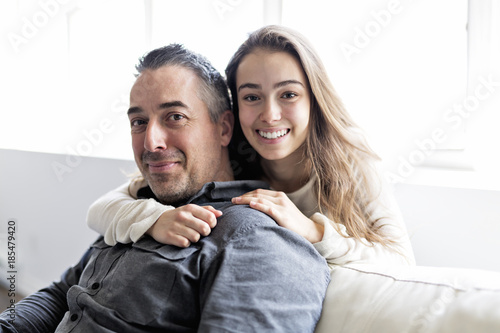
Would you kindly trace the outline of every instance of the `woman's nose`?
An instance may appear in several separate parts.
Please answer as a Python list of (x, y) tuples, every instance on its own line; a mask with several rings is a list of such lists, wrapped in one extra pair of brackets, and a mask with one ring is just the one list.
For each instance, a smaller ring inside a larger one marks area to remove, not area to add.
[(265, 122), (270, 123), (281, 120), (281, 111), (280, 107), (276, 103), (272, 101), (267, 101), (264, 106), (264, 109), (260, 115), (260, 119)]

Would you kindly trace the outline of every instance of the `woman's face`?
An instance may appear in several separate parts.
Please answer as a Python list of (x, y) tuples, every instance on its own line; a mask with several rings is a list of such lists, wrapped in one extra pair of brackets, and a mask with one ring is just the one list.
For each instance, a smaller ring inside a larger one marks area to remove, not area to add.
[(307, 136), (310, 111), (310, 97), (308, 80), (298, 60), (286, 52), (272, 52), (258, 49), (243, 58), (236, 72), (236, 84), (240, 123), (245, 136), (254, 149), (266, 160), (278, 160), (288, 157), (302, 146)]

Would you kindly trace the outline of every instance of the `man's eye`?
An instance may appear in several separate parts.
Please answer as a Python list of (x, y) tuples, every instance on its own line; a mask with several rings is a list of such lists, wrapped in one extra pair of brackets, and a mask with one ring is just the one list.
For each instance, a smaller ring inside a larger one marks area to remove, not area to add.
[(134, 120), (131, 121), (131, 126), (133, 127), (142, 126), (140, 125), (145, 125), (146, 123), (146, 121), (138, 119)]
[(180, 121), (186, 118), (184, 115), (180, 114), (173, 114), (169, 116), (168, 119), (175, 121)]

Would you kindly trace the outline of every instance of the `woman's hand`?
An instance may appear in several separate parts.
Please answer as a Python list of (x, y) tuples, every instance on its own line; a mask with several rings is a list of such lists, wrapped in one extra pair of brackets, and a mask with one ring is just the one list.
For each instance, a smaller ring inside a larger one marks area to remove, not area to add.
[(268, 215), (274, 219), (279, 225), (297, 233), (305, 238), (313, 244), (322, 240), (324, 230), (323, 226), (318, 224), (307, 218), (283, 192), (262, 189), (258, 189), (232, 199), (232, 204), (245, 204)]
[(213, 208), (212, 206), (200, 206), (193, 204), (189, 204), (164, 212), (146, 233), (153, 237), (158, 242), (165, 244), (174, 245), (180, 247), (188, 247), (191, 243), (195, 243), (203, 236), (208, 236), (217, 223), (217, 218), (221, 216), (222, 212)]

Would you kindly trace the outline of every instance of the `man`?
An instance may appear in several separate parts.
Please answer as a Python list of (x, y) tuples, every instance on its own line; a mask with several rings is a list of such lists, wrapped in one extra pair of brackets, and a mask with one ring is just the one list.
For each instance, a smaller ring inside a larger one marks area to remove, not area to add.
[(137, 164), (149, 186), (140, 190), (142, 196), (154, 198), (165, 204), (183, 205), (188, 204), (211, 205), (222, 213), (210, 235), (186, 248), (164, 245), (147, 236), (132, 244), (106, 245), (101, 237), (95, 242), (77, 265), (67, 270), (60, 281), (26, 298), (16, 306), (16, 317), (12, 321), (4, 311), (0, 319), (2, 332), (281, 332), (312, 332), (321, 312), (322, 302), (329, 279), (329, 272), (324, 260), (305, 239), (279, 226), (267, 216), (248, 207), (231, 205), (230, 198), (264, 185), (259, 182), (233, 182), (227, 148), (232, 134), (233, 117), (230, 111), (226, 87), (219, 73), (203, 58), (177, 45), (171, 45), (151, 52), (140, 61), (138, 77), (131, 91), (129, 115), (132, 131), (133, 150)]

